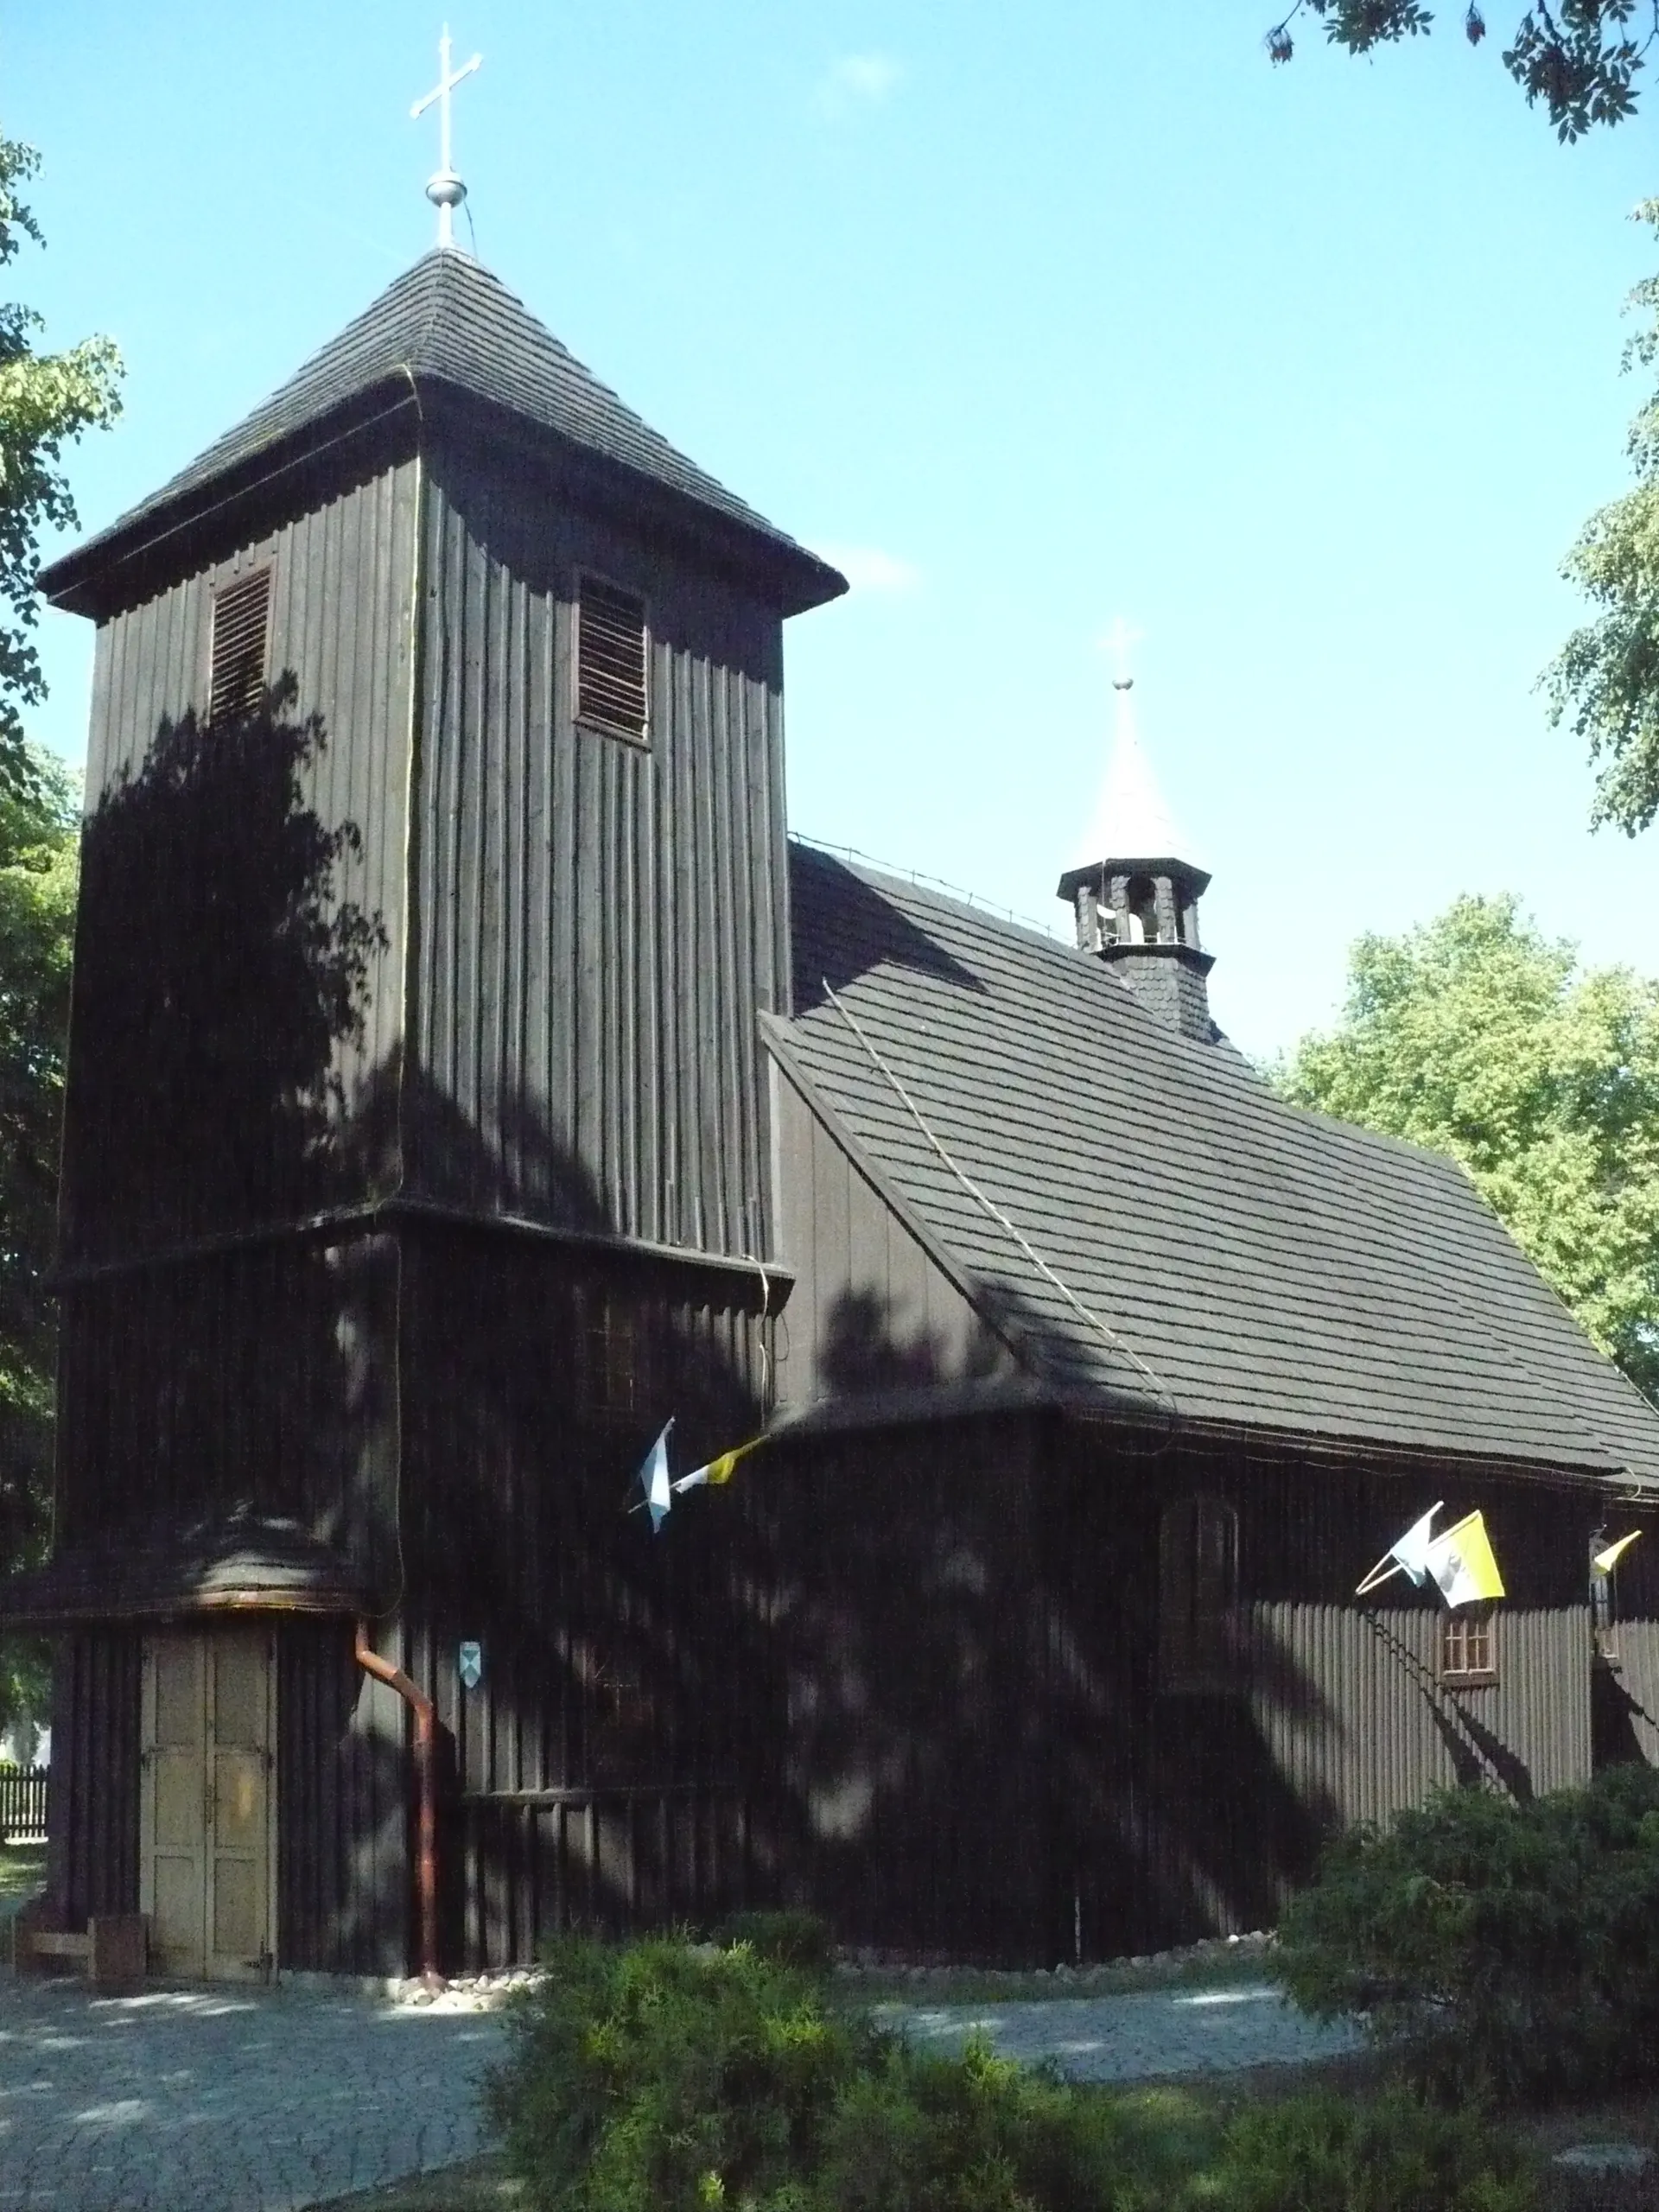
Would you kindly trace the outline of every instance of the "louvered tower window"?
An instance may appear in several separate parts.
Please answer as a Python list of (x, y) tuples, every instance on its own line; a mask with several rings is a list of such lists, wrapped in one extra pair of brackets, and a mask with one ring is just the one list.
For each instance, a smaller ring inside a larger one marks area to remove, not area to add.
[(214, 596), (213, 613), (209, 720), (216, 725), (259, 709), (267, 680), (267, 651), (271, 574), (268, 566), (221, 588)]
[(645, 606), (641, 599), (593, 577), (583, 577), (579, 587), (577, 634), (577, 720), (642, 743), (648, 738)]

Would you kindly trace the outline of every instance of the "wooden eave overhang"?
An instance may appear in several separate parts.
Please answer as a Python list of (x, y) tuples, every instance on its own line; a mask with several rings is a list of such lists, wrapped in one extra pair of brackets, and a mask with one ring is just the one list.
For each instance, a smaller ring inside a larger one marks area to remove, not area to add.
[(348, 1560), (293, 1522), (238, 1515), (220, 1522), (169, 1528), (152, 1526), (100, 1543), (67, 1547), (44, 1566), (0, 1581), (0, 1624), (11, 1629), (60, 1630), (103, 1623), (161, 1621), (216, 1614), (278, 1613), (348, 1618), (360, 1613), (368, 1601), (365, 1578)]
[(829, 563), (777, 535), (706, 505), (693, 496), (433, 372), (407, 368), (381, 375), (337, 404), (232, 462), (223, 472), (156, 497), (41, 569), (37, 586), (53, 607), (99, 620), (130, 605), (188, 569), (209, 545), (240, 543), (324, 492), (317, 475), (338, 482), (370, 457), (379, 466), (425, 448), (430, 434), (448, 431), (479, 439), (496, 459), (525, 461), (546, 472), (549, 490), (587, 511), (624, 517), (636, 530), (718, 568), (790, 617), (846, 594), (848, 581)]
[(795, 1282), (794, 1271), (780, 1261), (704, 1250), (499, 1211), (485, 1213), (399, 1191), (383, 1198), (179, 1241), (176, 1244), (92, 1255), (71, 1255), (47, 1272), (46, 1284), (54, 1293), (299, 1239), (316, 1240), (372, 1234), (404, 1224), (428, 1224), (488, 1236), (499, 1235), (607, 1255), (617, 1261), (698, 1275), (728, 1295), (738, 1282), (753, 1287), (767, 1313), (782, 1312)]
[(416, 450), (421, 400), (413, 379), (391, 377), (379, 379), (294, 431), (242, 456), (212, 478), (190, 482), (172, 496), (163, 491), (41, 569), (36, 587), (51, 606), (100, 620), (137, 602), (184, 574), (214, 547), (243, 543), (300, 505), (317, 474), (338, 482), (371, 454), (383, 466)]

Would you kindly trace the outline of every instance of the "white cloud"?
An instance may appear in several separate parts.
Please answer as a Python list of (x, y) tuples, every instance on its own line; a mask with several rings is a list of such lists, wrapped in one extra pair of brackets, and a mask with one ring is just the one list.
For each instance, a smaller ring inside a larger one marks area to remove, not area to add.
[(921, 573), (912, 563), (880, 548), (835, 543), (816, 543), (814, 549), (846, 576), (853, 590), (891, 594), (906, 593), (921, 584)]
[(820, 114), (831, 120), (840, 120), (859, 109), (881, 105), (887, 99), (903, 76), (901, 65), (890, 54), (880, 51), (842, 56), (835, 61), (820, 82), (815, 94), (815, 104)]

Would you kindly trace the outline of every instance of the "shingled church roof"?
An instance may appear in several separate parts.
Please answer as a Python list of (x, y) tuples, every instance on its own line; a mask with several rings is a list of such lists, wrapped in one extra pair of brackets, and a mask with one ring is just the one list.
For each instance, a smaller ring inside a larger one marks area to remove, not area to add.
[(767, 1026), (778, 1058), (986, 1313), (1000, 1318), (1027, 1367), (1071, 1395), (1163, 1420), (1250, 1427), (1356, 1443), (1659, 1478), (1659, 1414), (1591, 1344), (1452, 1160), (1284, 1103), (1229, 1046), (1195, 1042), (1154, 1018), (1105, 967), (1084, 954), (938, 894), (798, 846), (792, 850), (796, 1015)]
[(378, 392), (404, 398), (416, 384), (439, 385), (505, 410), (524, 423), (622, 471), (639, 483), (683, 500), (747, 539), (791, 574), (793, 607), (819, 603), (846, 590), (845, 580), (678, 452), (574, 356), (495, 276), (463, 251), (440, 248), (427, 253), (299, 369), (276, 393), (148, 499), (42, 573), (41, 587), (56, 598), (129, 539), (149, 537), (157, 524), (192, 508), (208, 489), (221, 485)]

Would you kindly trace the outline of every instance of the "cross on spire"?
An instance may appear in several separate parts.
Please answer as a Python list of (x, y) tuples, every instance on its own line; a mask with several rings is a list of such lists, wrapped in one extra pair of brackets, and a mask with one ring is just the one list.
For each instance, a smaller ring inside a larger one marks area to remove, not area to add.
[(440, 81), (435, 87), (410, 107), (411, 120), (417, 118), (435, 102), (440, 105), (440, 166), (426, 186), (426, 195), (438, 209), (438, 244), (441, 248), (453, 245), (453, 212), (466, 198), (466, 187), (452, 166), (450, 96), (454, 86), (480, 67), (482, 55), (476, 54), (458, 70), (451, 70), (451, 36), (446, 22), (440, 41)]

